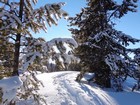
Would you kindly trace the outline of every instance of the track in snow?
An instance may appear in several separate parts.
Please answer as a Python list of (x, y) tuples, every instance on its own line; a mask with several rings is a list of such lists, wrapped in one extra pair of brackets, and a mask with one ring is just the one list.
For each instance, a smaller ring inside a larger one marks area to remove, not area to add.
[[(42, 90), (47, 97), (46, 96), (47, 102), (51, 105), (117, 105), (115, 101), (104, 91), (97, 87), (95, 88), (90, 86), (90, 85), (82, 83), (78, 83), (75, 81), (76, 75), (77, 77), (77, 72), (74, 72), (68, 71), (66, 72), (59, 72), (54, 74), (56, 75), (49, 76), (48, 74), (48, 82), (47, 80), (43, 83), (45, 84), (45, 88), (40, 89)], [(47, 83), (49, 84), (50, 88), (48, 87), (47, 88)], [(46, 75), (46, 80), (47, 78), (47, 76)], [(47, 89), (48, 91), (45, 90)], [(50, 89), (50, 92), (49, 90)]]

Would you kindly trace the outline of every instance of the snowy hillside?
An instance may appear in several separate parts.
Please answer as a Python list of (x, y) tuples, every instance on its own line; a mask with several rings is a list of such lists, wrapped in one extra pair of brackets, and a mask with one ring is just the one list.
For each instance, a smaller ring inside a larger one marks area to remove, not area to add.
[[(49, 105), (140, 105), (140, 101), (139, 96), (140, 98), (140, 93), (136, 92), (130, 92), (129, 87), (125, 88), (128, 89), (123, 92), (114, 92), (113, 90), (107, 89), (102, 89), (97, 86), (93, 85), (95, 84), (91, 84), (89, 85), (85, 79), (81, 80), (84, 82), (79, 83), (75, 82), (75, 79), (78, 73), (79, 72), (71, 71), (63, 71), (65, 72), (60, 72), (46, 73), (38, 75), (38, 78), (44, 83), (44, 87), (42, 87), (40, 88), (40, 92), (43, 96), (44, 94)], [(131, 86), (132, 86), (133, 80), (130, 79), (126, 82), (127, 86)], [(88, 74), (87, 76), (86, 74), (86, 78), (90, 76), (90, 74)], [(22, 104), (26, 104), (24, 103), (22, 102)], [(30, 103), (25, 103), (28, 104)], [(21, 105), (21, 103), (19, 104)]]

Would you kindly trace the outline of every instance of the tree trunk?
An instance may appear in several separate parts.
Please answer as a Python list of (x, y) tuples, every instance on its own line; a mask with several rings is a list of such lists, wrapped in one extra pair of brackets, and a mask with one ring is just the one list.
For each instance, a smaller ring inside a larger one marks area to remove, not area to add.
[(110, 74), (110, 70), (108, 69), (103, 69), (105, 70), (101, 70), (100, 72), (96, 71), (98, 72), (95, 72), (95, 83), (96, 83), (101, 86), (107, 88), (111, 88), (111, 83)]
[[(20, 51), (20, 45), (21, 33), (17, 33), (16, 37), (15, 46), (14, 59), (14, 61), (13, 74), (11, 75), (16, 76), (14, 75), (19, 75), (18, 70), (19, 61)], [(23, 8), (24, 4), (24, 0), (20, 0), (19, 13), (19, 17), (22, 22)], [(18, 29), (19, 28), (22, 26), (18, 25)]]

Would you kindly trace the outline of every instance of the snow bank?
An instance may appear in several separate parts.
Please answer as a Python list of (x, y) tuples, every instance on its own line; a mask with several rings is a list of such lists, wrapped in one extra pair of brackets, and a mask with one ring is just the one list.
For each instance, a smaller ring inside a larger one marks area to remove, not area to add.
[[(41, 87), (39, 92), (47, 97), (46, 98), (46, 99), (49, 105), (140, 105), (140, 99), (139, 101), (140, 93), (138, 92), (131, 92), (131, 90), (122, 92), (114, 92), (113, 90), (109, 89), (102, 89), (94, 84), (88, 84), (88, 82), (83, 78), (81, 83), (77, 83), (75, 80), (77, 75), (79, 72), (71, 71), (66, 71), (62, 72), (59, 72), (47, 73), (39, 75), (38, 76), (39, 79), (44, 83), (44, 87)], [(128, 86), (132, 86), (133, 84), (132, 79), (131, 82), (128, 78), (126, 85)], [(86, 74), (86, 78), (90, 78), (88, 77), (92, 75), (90, 74)]]
[(1, 105), (6, 105), (12, 100), (16, 97), (17, 90), (22, 84), (22, 83), (21, 79), (17, 76), (12, 76), (14, 77), (7, 78), (0, 80), (0, 87), (2, 90), (2, 95), (3, 93), (2, 98), (2, 102), (3, 104)]

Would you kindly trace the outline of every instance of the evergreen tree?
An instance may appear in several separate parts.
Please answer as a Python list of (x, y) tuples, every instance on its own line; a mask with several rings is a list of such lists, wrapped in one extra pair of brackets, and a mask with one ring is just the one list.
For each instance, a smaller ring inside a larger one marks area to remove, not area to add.
[[(113, 19), (121, 18), (122, 17), (130, 11), (132, 12), (136, 12), (136, 1), (134, 0), (123, 0), (122, 3), (123, 4), (119, 4), (115, 1), (111, 0), (88, 0), (87, 7), (86, 7), (82, 9), (81, 13), (77, 14), (76, 17), (70, 18), (70, 26), (75, 26), (79, 27), (75, 29), (71, 28), (70, 30), (73, 35), (74, 39), (78, 42), (78, 46), (75, 50), (75, 55), (80, 58), (80, 64), (82, 69), (80, 74), (78, 75), (76, 81), (80, 81), (86, 71), (95, 72), (95, 76), (94, 79), (96, 83), (104, 87), (110, 87), (115, 83), (117, 84), (119, 89), (121, 78), (121, 77), (125, 75), (129, 67), (129, 64), (130, 58), (127, 53), (127, 49), (126, 47), (131, 43), (135, 44), (134, 43), (139, 41), (139, 40), (132, 38), (132, 37), (114, 29), (114, 25), (115, 25), (112, 20)], [(115, 82), (111, 83), (111, 81), (112, 80)]]
[[(134, 59), (138, 66), (140, 67), (140, 48), (136, 48), (138, 49), (134, 49), (134, 55), (135, 53)], [(139, 69), (140, 69), (140, 68), (139, 67)]]
[(48, 47), (48, 55), (49, 53), (48, 59), (53, 62), (54, 62), (55, 68), (56, 66), (55, 71), (62, 70), (68, 70), (70, 64), (72, 64), (72, 63), (77, 61), (77, 58), (73, 55), (72, 50), (77, 47), (77, 44), (74, 39), (70, 38), (55, 38), (51, 40), (46, 43)]
[(0, 53), (0, 74), (1, 72), (0, 78), (2, 78), (6, 76), (6, 77), (11, 75), (12, 74), (13, 60), (12, 62), (13, 58), (14, 54), (13, 56), (14, 52), (13, 54), (14, 47), (13, 43), (10, 42), (8, 38), (0, 37), (0, 50), (1, 48)]
[(134, 70), (129, 73), (129, 77), (130, 76), (136, 80), (138, 82), (136, 83), (135, 83), (132, 89), (132, 91), (137, 90), (139, 90), (140, 88), (140, 48), (135, 48), (137, 49), (129, 49), (130, 51), (134, 53), (134, 57), (133, 62), (134, 62), (132, 68), (136, 68)]
[(37, 9), (34, 9), (32, 5), (37, 3), (37, 0), (21, 0), (18, 2), (11, 1), (7, 0), (2, 0), (0, 3), (1, 3), (0, 14), (1, 12), (0, 18), (2, 25), (0, 28), (0, 30), (2, 33), (3, 35), (5, 32), (6, 36), (10, 36), (13, 41), (15, 46), (14, 53), (14, 62), (13, 75), (18, 75), (19, 62), (20, 50), (20, 45), (22, 41), (22, 38), (20, 37), (32, 37), (31, 30), (36, 33), (40, 31), (41, 30), (47, 31), (47, 27), (46, 24), (47, 22), (50, 27), (53, 24), (57, 24), (57, 22), (56, 21), (63, 16), (67, 16), (67, 14), (65, 11), (61, 10), (61, 6), (65, 3), (51, 4), (47, 4)]
[[(34, 8), (36, 3), (39, 1), (37, 0), (10, 0), (0, 0), (0, 39), (4, 39), (4, 40), (0, 40), (0, 44), (1, 42), (5, 43), (10, 42), (9, 46), (10, 45), (12, 45), (11, 50), (12, 52), (10, 57), (12, 65), (12, 71), (10, 76), (18, 76), (19, 74), (19, 68), (24, 68), (24, 72), (22, 72), (21, 76), (23, 76), (26, 74), (28, 74), (25, 80), (23, 80), (23, 87), (25, 91), (21, 91), (20, 99), (29, 99), (29, 97), (31, 97), (36, 100), (36, 104), (40, 105), (43, 100), (40, 98), (38, 93), (36, 93), (40, 82), (36, 79), (34, 68), (33, 69), (30, 64), (32, 64), (34, 60), (35, 61), (34, 63), (35, 65), (38, 61), (39, 60), (35, 57), (40, 57), (38, 51), (40, 51), (40, 44), (39, 46), (33, 46), (32, 50), (30, 52), (32, 51), (32, 53), (25, 52), (30, 50), (23, 51), (26, 47), (30, 47), (26, 44), (32, 44), (28, 41), (31, 41), (33, 45), (35, 45), (33, 43), (41, 40), (39, 39), (34, 40), (32, 33), (39, 33), (41, 29), (42, 30), (46, 32), (47, 32), (47, 26), (56, 25), (57, 25), (58, 18), (59, 19), (67, 16), (67, 13), (63, 10), (60, 8), (65, 4), (63, 3), (45, 4), (45, 5), (38, 8)], [(19, 62), (23, 60), (19, 59), (26, 54), (26, 58), (28, 58), (27, 64), (28, 63), (29, 65), (24, 65), (26, 64), (20, 65), (23, 63)], [(6, 53), (7, 55), (9, 50), (7, 44), (6, 44), (6, 48), (3, 49), (7, 52)], [(8, 63), (9, 61), (4, 58)], [(31, 70), (27, 69), (29, 68), (33, 70)], [(28, 60), (31, 63), (29, 64)], [(25, 73), (26, 70), (28, 73)], [(1, 52), (1, 54), (3, 53), (5, 52)], [(30, 94), (27, 93), (30, 92)], [(11, 102), (10, 105), (12, 104)]]
[(76, 43), (72, 38), (55, 38), (47, 42), (41, 38), (35, 39), (37, 38), (28, 38), (28, 41), (24, 42), (25, 45), (25, 42), (27, 46), (24, 48), (22, 48), (22, 53), (23, 53), (21, 58), (20, 61), (21, 68), (20, 69), (24, 71), (27, 70), (34, 70), (42, 72), (46, 71), (51, 72), (50, 67), (51, 61), (54, 62), (55, 66), (57, 66), (57, 70), (65, 70), (69, 64), (76, 60), (76, 58), (71, 54), (69, 54), (68, 50), (70, 50), (70, 51), (75, 48), (77, 44)]

